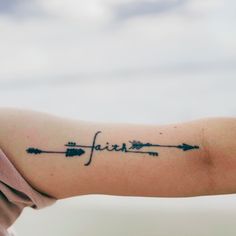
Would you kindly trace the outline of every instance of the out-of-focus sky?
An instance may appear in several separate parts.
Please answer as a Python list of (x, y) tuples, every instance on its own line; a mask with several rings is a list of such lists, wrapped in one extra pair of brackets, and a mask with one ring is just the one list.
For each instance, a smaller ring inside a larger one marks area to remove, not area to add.
[(180, 71), (201, 72), (212, 72), (235, 73), (236, 63), (236, 1), (232, 0), (88, 0), (84, 1), (68, 0), (0, 0), (0, 81), (24, 79), (43, 79), (104, 77), (116, 74), (125, 75), (166, 71), (176, 73)]

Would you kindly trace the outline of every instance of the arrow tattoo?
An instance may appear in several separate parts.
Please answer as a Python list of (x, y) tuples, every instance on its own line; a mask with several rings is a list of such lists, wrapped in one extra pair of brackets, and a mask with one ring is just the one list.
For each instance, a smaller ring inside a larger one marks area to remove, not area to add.
[(135, 140), (133, 141), (128, 141), (130, 142), (132, 146), (131, 145), (130, 149), (136, 149), (138, 150), (144, 147), (165, 147), (182, 149), (183, 151), (187, 151), (193, 149), (199, 149), (199, 146), (194, 145), (194, 146), (184, 143), (181, 144), (183, 145), (165, 145), (155, 144), (147, 143), (143, 143), (139, 141), (135, 141)]
[(90, 151), (90, 153), (88, 161), (83, 165), (87, 166), (91, 164), (93, 158), (94, 152), (99, 151), (118, 152), (127, 153), (142, 154), (152, 156), (154, 157), (159, 155), (158, 152), (154, 151), (141, 151), (140, 149), (144, 148), (145, 147), (157, 147), (174, 148), (181, 149), (184, 151), (188, 151), (194, 149), (199, 149), (199, 146), (194, 146), (184, 143), (180, 145), (164, 145), (147, 143), (143, 143), (139, 141), (130, 141), (128, 142), (132, 145), (129, 147), (126, 146), (129, 144), (123, 143), (121, 145), (115, 144), (109, 144), (109, 142), (108, 142), (104, 145), (98, 144), (96, 143), (98, 135), (102, 133), (101, 131), (97, 131), (94, 136), (91, 145), (84, 145), (78, 144), (75, 142), (69, 142), (63, 146), (67, 147), (65, 151), (60, 151), (42, 150), (38, 148), (31, 147), (25, 150), (29, 154), (41, 155), (39, 154), (63, 154), (67, 157), (73, 157), (77, 156), (79, 157), (85, 154), (86, 153), (85, 149)]
[(86, 152), (82, 149), (79, 149), (69, 148), (65, 151), (47, 151), (41, 150), (37, 148), (29, 148), (25, 151), (27, 151), (27, 153), (32, 154), (37, 154), (35, 155), (44, 153), (53, 154), (51, 153), (56, 154), (65, 154), (66, 157), (80, 156), (84, 154)]

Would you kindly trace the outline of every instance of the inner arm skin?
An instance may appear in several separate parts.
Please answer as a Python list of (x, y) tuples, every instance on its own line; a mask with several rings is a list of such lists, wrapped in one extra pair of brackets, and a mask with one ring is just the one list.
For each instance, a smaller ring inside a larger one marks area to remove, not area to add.
[[(175, 124), (159, 125), (104, 123), (89, 122), (55, 116), (46, 113), (27, 110), (8, 108), (0, 108), (0, 147), (24, 178), (37, 190), (56, 199), (62, 199), (74, 196), (92, 194), (102, 194), (128, 196), (173, 197), (186, 197), (203, 195), (236, 193), (236, 118), (210, 118)], [(119, 145), (123, 143), (130, 144), (129, 141), (137, 140), (146, 143), (169, 145), (179, 145), (183, 143), (200, 146), (199, 148), (186, 151), (177, 148), (159, 147), (145, 147), (138, 151), (157, 151), (159, 156), (150, 156), (146, 154), (102, 151), (94, 151), (90, 165), (85, 166), (89, 159), (90, 153), (87, 149), (85, 154), (80, 156), (68, 157), (62, 154), (52, 153), (45, 153), (36, 155), (27, 153), (26, 150), (31, 147), (36, 147), (43, 150), (62, 151), (66, 150), (65, 143), (74, 142), (84, 145), (91, 145), (95, 133), (101, 131), (97, 137), (96, 144), (106, 145), (106, 143)]]

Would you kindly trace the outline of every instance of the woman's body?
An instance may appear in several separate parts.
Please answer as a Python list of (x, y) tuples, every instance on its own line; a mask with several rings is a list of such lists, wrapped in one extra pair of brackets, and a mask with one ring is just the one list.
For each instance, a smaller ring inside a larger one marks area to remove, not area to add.
[[(94, 123), (61, 118), (42, 113), (12, 109), (1, 109), (0, 116), (0, 145), (11, 161), (28, 182), (38, 190), (49, 195), (59, 199), (82, 194), (103, 194), (157, 196), (186, 196), (234, 192), (236, 188), (236, 161), (235, 157), (236, 153), (235, 137), (236, 133), (236, 120), (232, 118), (206, 119), (179, 124), (161, 126), (151, 125), (117, 124)], [(26, 151), (31, 147), (52, 151), (65, 151), (67, 142), (75, 142), (80, 145), (91, 146), (95, 135), (99, 130), (100, 132), (97, 136), (96, 145), (100, 144), (103, 149), (109, 143), (111, 149), (111, 145), (119, 145), (116, 150), (120, 149), (125, 142), (128, 151), (147, 151), (158, 152), (158, 156), (135, 153), (128, 153), (120, 151), (94, 151), (91, 163), (86, 166), (90, 158), (91, 150), (85, 149), (86, 153), (80, 156), (68, 157), (62, 154), (43, 154), (33, 155)], [(147, 147), (130, 149), (134, 140), (144, 143), (167, 145), (181, 145), (185, 143), (200, 148), (184, 151), (178, 148), (160, 147)]]
[(24, 110), (1, 108), (0, 113), (0, 147), (12, 164), (29, 185), (38, 192), (53, 199), (61, 199), (77, 195), (92, 194), (102, 194), (140, 196), (163, 196), (167, 197), (204, 195), (213, 194), (236, 193), (236, 147), (235, 143), (236, 133), (236, 118), (225, 118), (203, 119), (180, 124), (162, 125), (163, 126), (153, 125), (116, 124), (95, 123), (66, 119), (43, 113)]

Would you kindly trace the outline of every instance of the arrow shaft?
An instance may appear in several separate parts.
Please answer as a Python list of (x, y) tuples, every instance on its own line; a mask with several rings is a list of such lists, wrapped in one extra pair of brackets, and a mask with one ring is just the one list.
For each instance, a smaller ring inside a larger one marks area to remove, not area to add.
[(140, 153), (143, 154), (141, 153), (146, 154), (150, 154), (150, 152), (140, 151), (130, 151), (128, 150), (124, 152), (129, 153)]
[(51, 151), (41, 150), (41, 153), (56, 154), (64, 154), (67, 152), (63, 151)]
[(157, 147), (164, 147), (177, 148), (182, 148), (178, 145), (166, 145), (152, 144), (145, 144), (142, 146), (146, 146)]
[(67, 147), (76, 147), (87, 148), (91, 148), (94, 146), (84, 145), (72, 145), (74, 146), (70, 145), (64, 145)]

